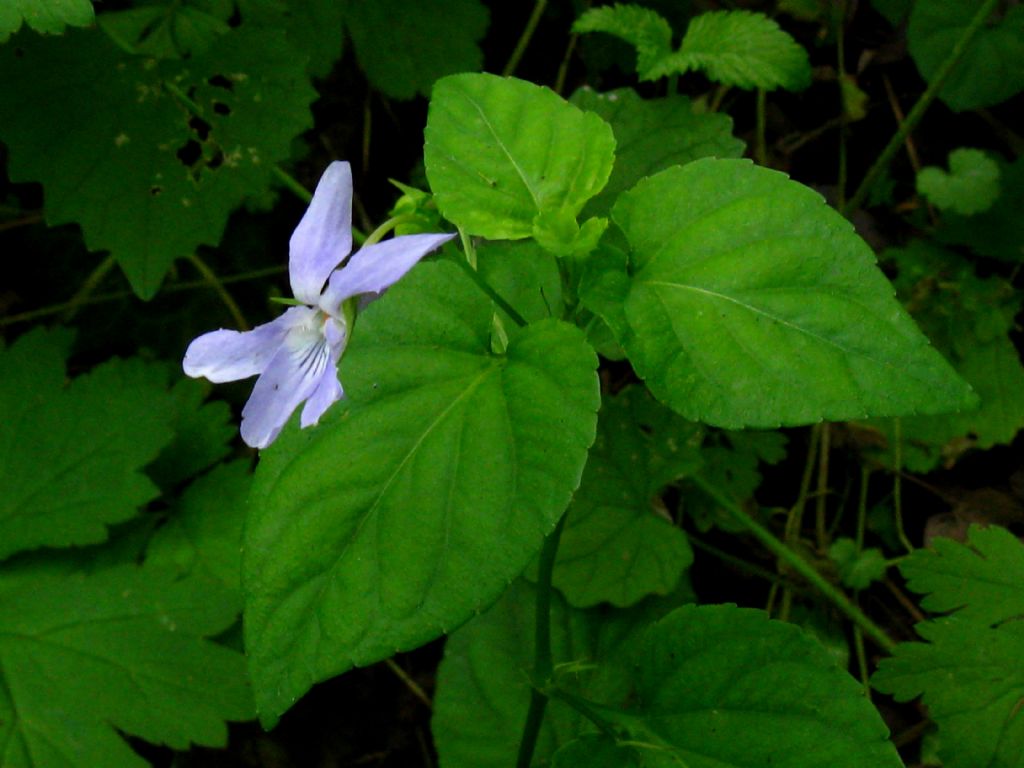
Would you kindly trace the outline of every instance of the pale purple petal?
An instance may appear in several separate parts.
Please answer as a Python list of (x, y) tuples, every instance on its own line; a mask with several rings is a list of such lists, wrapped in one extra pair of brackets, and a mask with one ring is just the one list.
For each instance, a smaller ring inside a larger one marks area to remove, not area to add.
[(256, 448), (265, 448), (275, 439), (296, 408), (314, 393), (325, 376), (336, 377), (336, 369), (330, 365), (330, 351), (326, 340), (320, 331), (308, 332), (312, 329), (300, 329), (290, 333), (257, 382), (242, 412), (241, 435), (246, 444)]
[(333, 376), (326, 372), (321, 379), (315, 391), (311, 394), (302, 411), (300, 423), (303, 429), (315, 425), (331, 405), (343, 397), (343, 391), (337, 372), (338, 363), (347, 343), (347, 332), (342, 324), (332, 319), (323, 324), (329, 352), (328, 372), (333, 371)]
[(454, 234), (418, 234), (397, 237), (365, 247), (352, 256), (344, 266), (331, 274), (327, 287), (319, 304), (325, 311), (336, 313), (341, 303), (347, 298), (366, 293), (379, 293), (397, 281), (428, 253), (454, 237)]
[(351, 212), (353, 189), (350, 165), (346, 162), (335, 161), (328, 166), (317, 185), (312, 201), (290, 239), (289, 274), (293, 295), (299, 300), (315, 306), (331, 271), (351, 252)]
[(218, 383), (243, 379), (262, 373), (282, 343), (288, 330), (296, 324), (304, 321), (307, 315), (315, 314), (314, 309), (293, 307), (273, 321), (244, 332), (222, 329), (205, 334), (193, 340), (188, 347), (183, 362), (184, 372), (191, 377), (204, 377), (213, 382)]

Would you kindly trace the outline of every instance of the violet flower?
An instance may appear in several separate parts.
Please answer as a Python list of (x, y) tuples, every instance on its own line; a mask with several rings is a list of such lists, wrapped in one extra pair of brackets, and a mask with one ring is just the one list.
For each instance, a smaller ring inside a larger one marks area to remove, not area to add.
[(355, 310), (354, 296), (378, 294), (397, 281), (425, 255), (454, 236), (450, 234), (422, 234), (402, 236), (365, 246), (346, 260), (352, 248), (351, 224), (352, 178), (348, 162), (333, 162), (322, 175), (309, 206), (290, 239), (289, 274), (293, 295), (302, 304), (288, 308), (278, 319), (245, 332), (222, 329), (199, 336), (189, 344), (183, 363), (184, 372), (191, 377), (204, 377), (217, 384), (259, 375), (251, 395), (242, 412), (241, 436), (252, 447), (265, 448), (274, 440), (297, 407), (304, 403), (300, 423), (303, 428), (315, 425), (330, 406), (344, 395), (336, 368), (348, 341)]

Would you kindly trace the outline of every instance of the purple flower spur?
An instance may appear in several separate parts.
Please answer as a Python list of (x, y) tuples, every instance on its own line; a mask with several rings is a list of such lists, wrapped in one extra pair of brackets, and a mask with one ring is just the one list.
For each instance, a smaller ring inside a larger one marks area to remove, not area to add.
[(398, 237), (363, 247), (352, 256), (351, 209), (353, 192), (351, 170), (348, 162), (333, 162), (322, 175), (309, 207), (289, 240), (289, 280), (297, 303), (273, 321), (244, 332), (222, 329), (207, 333), (190, 342), (183, 363), (185, 374), (218, 383), (259, 376), (242, 413), (241, 436), (248, 445), (262, 449), (272, 443), (297, 407), (304, 403), (300, 422), (303, 428), (315, 425), (330, 406), (344, 395), (336, 368), (348, 341), (355, 303), (349, 300), (364, 294), (378, 294), (404, 276), (421, 258), (454, 236), (450, 234), (417, 234)]

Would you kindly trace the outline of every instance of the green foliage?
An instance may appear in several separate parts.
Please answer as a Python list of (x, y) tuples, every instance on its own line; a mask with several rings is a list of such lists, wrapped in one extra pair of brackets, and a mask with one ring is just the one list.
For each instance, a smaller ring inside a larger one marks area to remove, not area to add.
[(148, 764), (119, 737), (116, 731), (184, 750), (190, 743), (223, 747), (228, 739), (224, 720), (246, 720), (254, 713), (242, 655), (203, 639), (220, 633), (236, 620), (234, 600), (214, 583), (198, 579), (175, 580), (173, 573), (159, 569), (123, 566), (88, 575), (66, 573), (43, 566), (29, 564), (0, 568), (0, 750), (5, 768), (47, 768), (51, 766), (121, 766), (142, 768)]
[(835, 540), (829, 548), (828, 555), (836, 565), (840, 579), (845, 586), (857, 590), (867, 588), (870, 584), (883, 578), (888, 566), (883, 553), (878, 548), (865, 548), (858, 553), (856, 543), (853, 539), (842, 537)]
[(420, 266), (361, 315), (341, 369), (350, 406), (334, 408), (323, 426), (309, 432), (285, 434), (264, 456), (257, 473), (246, 530), (243, 569), (246, 641), (261, 717), (268, 726), (316, 681), (419, 645), (455, 627), (493, 602), (540, 548), (542, 537), (554, 527), (579, 483), (587, 451), (594, 438), (598, 400), (595, 356), (577, 329), (550, 318), (510, 332), (506, 357), (491, 355), (492, 304), (455, 265), (445, 262)]
[(273, 164), (289, 156), (291, 139), (310, 125), (308, 106), (314, 95), (306, 77), (303, 57), (287, 44), (282, 34), (241, 29), (219, 38), (206, 54), (184, 61), (156, 62), (123, 54), (98, 30), (70, 33), (64, 39), (19, 38), (0, 49), (0, 110), (6, 117), (0, 131), (11, 152), (9, 171), (13, 180), (43, 182), (47, 224), (79, 223), (89, 249), (112, 251), (140, 298), (154, 296), (173, 261), (194, 251), (201, 244), (218, 244), (229, 213), (242, 202), (271, 189)]
[(66, 26), (88, 26), (94, 22), (94, 12), (91, 0), (7, 0), (0, 7), (0, 43), (6, 42), (10, 36), (21, 28), (23, 22), (31, 29), (44, 34), (59, 34), (64, 32)]
[(230, 451), (229, 443), (236, 432), (228, 405), (222, 401), (203, 402), (209, 389), (202, 382), (191, 379), (179, 379), (169, 393), (175, 407), (172, 417), (173, 439), (147, 468), (147, 474), (164, 490), (172, 489), (224, 458)]
[(935, 539), (933, 550), (917, 550), (900, 565), (911, 589), (927, 594), (922, 604), (931, 611), (954, 612), (947, 616), (918, 624), (916, 628), (925, 643), (901, 643), (892, 658), (884, 659), (872, 680), (874, 686), (904, 702), (921, 695), (940, 731), (939, 752), (946, 768), (971, 768), (982, 765), (1012, 768), (1022, 765), (1024, 750), (1024, 721), (1019, 717), (1020, 703), (1024, 696), (1024, 676), (1019, 663), (1024, 654), (1024, 603), (1019, 585), (1024, 574), (1024, 545), (1005, 529), (995, 528), (972, 528), (966, 546), (948, 539)]
[(655, 12), (637, 5), (618, 5), (587, 10), (573, 26), (576, 32), (607, 32), (625, 40), (637, 47), (637, 69), (641, 80), (653, 80), (694, 70), (705, 72), (710, 79), (722, 84), (747, 88), (802, 90), (810, 84), (810, 66), (806, 52), (771, 19), (763, 14), (747, 11), (726, 11), (702, 13), (691, 20), (678, 51), (671, 51), (671, 30), (667, 22)]
[(0, 487), (0, 557), (39, 546), (64, 546), (97, 543), (107, 538), (107, 526), (134, 517), (139, 507), (159, 495), (157, 487), (140, 471), (171, 441), (176, 405), (167, 391), (165, 369), (135, 360), (111, 360), (65, 386), (64, 362), (71, 339), (66, 332), (39, 330), (23, 335), (7, 350), (0, 350), (0, 423), (5, 424), (0, 436)]
[(949, 154), (949, 172), (934, 166), (925, 167), (917, 175), (917, 191), (941, 209), (968, 216), (990, 209), (999, 196), (999, 165), (980, 150), (960, 147)]
[(888, 737), (887, 729), (857, 683), (831, 659), (826, 650), (793, 625), (767, 620), (763, 612), (726, 606), (685, 606), (674, 611), (643, 633), (632, 650), (636, 671), (635, 704), (616, 716), (606, 709), (602, 711), (621, 731), (618, 741), (636, 751), (643, 765), (685, 765), (695, 768), (758, 765), (880, 767), (902, 765)]
[(552, 580), (573, 607), (586, 607), (605, 602), (622, 607), (634, 604), (649, 594), (667, 594), (674, 590), (694, 557), (683, 531), (675, 525), (658, 496), (667, 484), (699, 467), (700, 428), (679, 418), (653, 400), (641, 387), (631, 387), (613, 398), (605, 398), (599, 417), (597, 439), (592, 447), (579, 490), (575, 493), (562, 536)]
[(942, 412), (975, 406), (975, 396), (935, 351), (892, 297), (892, 287), (875, 266), (873, 255), (845, 221), (815, 193), (779, 174), (742, 161), (705, 159), (652, 176), (619, 198), (612, 215), (632, 246), (629, 279), (611, 276), (612, 288), (583, 288), (583, 299), (609, 323), (637, 371), (658, 398), (688, 419), (725, 427), (767, 427), (864, 416)]
[[(1024, 68), (1020, 63), (1024, 58), (1024, 7), (1011, 5), (999, 21), (993, 21), (982, 27), (939, 93), (939, 97), (952, 109), (958, 111), (977, 109), (1002, 102), (1024, 88)], [(984, 0), (928, 0), (914, 3), (910, 16), (907, 34), (910, 53), (925, 79), (930, 82), (982, 4)]]
[(188, 486), (169, 518), (152, 536), (146, 549), (146, 563), (174, 569), (184, 576), (199, 576), (216, 582), (233, 598), (236, 612), (240, 612), (242, 605), (240, 584), (242, 532), (251, 480), (248, 460), (239, 460), (226, 464), (221, 464)]
[(612, 126), (616, 142), (615, 164), (607, 184), (601, 192), (586, 205), (585, 213), (606, 216), (618, 196), (644, 178), (675, 165), (682, 165), (703, 157), (740, 157), (744, 149), (744, 143), (732, 135), (732, 120), (724, 114), (695, 112), (691, 100), (682, 96), (644, 100), (632, 89), (619, 89), (603, 94), (584, 87), (573, 94), (571, 102), (582, 109), (596, 113)]
[[(1009, 334), (1020, 306), (1020, 297), (1011, 284), (999, 277), (978, 278), (972, 265), (953, 253), (923, 241), (912, 241), (905, 249), (889, 249), (884, 254), (899, 270), (895, 283), (900, 297), (939, 351), (946, 355), (961, 376), (973, 386), (980, 399), (980, 408), (970, 412), (937, 416), (904, 418), (901, 424), (904, 466), (916, 471), (929, 471), (942, 459), (952, 460), (968, 446), (987, 448), (1011, 441), (1024, 424), (1024, 368)], [(878, 427), (894, 440), (891, 423), (879, 423)]]
[[(478, 268), (481, 277), (524, 318), (530, 322), (561, 315), (563, 304), (561, 278), (555, 257), (531, 241), (499, 241), (485, 243), (477, 250)], [(503, 312), (498, 310), (507, 327), (514, 327), (514, 322)]]
[(672, 30), (668, 22), (655, 10), (632, 4), (616, 4), (588, 9), (573, 25), (574, 33), (602, 32), (613, 35), (624, 40), (635, 47), (637, 52), (637, 71), (641, 80), (654, 80), (659, 76), (653, 73), (660, 63), (671, 54)]
[[(761, 465), (774, 465), (785, 459), (787, 439), (784, 434), (776, 432), (732, 431), (714, 430), (709, 432), (700, 450), (701, 464), (696, 474), (741, 507), (746, 505), (762, 482)], [(684, 480), (682, 486), (685, 491), (682, 502), (683, 513), (690, 518), (700, 531), (709, 531), (713, 526), (729, 531), (741, 531), (737, 522), (703, 491), (693, 487)]]
[(1018, 159), (1014, 163), (1000, 167), (1000, 194), (994, 205), (984, 212), (965, 217), (948, 211), (943, 218), (942, 225), (936, 233), (937, 239), (946, 244), (964, 245), (975, 253), (1015, 263), (1024, 262), (1024, 218), (1020, 214), (1020, 200), (1024, 198), (1024, 159)]
[(489, 11), (477, 0), (374, 0), (370, 3), (359, 0), (346, 0), (342, 4), (345, 23), (352, 38), (358, 60), (371, 83), (387, 95), (399, 99), (408, 99), (418, 94), (428, 95), (435, 80), (453, 73), (480, 70), (483, 57), (477, 44), (487, 29)]
[(425, 133), (425, 166), (437, 206), (444, 216), (468, 233), (492, 239), (519, 239), (534, 236), (560, 253), (589, 249), (588, 230), (596, 224), (593, 219), (580, 230), (574, 221), (586, 202), (605, 186), (613, 165), (615, 141), (610, 127), (597, 116), (573, 107), (549, 90), (523, 81), (482, 74), (468, 74), (446, 77), (435, 86)]
[[(432, 729), (442, 765), (446, 768), (506, 768), (517, 749), (530, 698), (530, 671), (533, 662), (535, 591), (529, 583), (521, 580), (512, 584), (497, 604), (450, 636), (438, 674)], [(552, 602), (551, 641), (559, 686), (585, 698), (621, 702), (630, 697), (628, 643), (646, 622), (657, 618), (689, 597), (683, 593), (669, 599), (649, 600), (630, 610), (609, 609), (584, 611), (570, 607), (555, 593)], [(544, 765), (559, 746), (573, 740), (579, 733), (594, 730), (577, 712), (555, 698), (549, 704), (537, 745), (535, 764)]]

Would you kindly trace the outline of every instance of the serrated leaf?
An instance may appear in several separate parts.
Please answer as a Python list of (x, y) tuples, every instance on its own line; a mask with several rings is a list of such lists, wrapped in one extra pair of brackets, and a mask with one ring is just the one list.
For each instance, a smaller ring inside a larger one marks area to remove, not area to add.
[[(60, 41), (22, 37), (0, 49), (0, 78), (9, 85), (0, 91), (0, 112), (7, 116), (0, 127), (0, 135), (10, 148), (9, 171), (14, 181), (41, 181), (44, 187), (46, 220), (48, 224), (79, 223), (89, 249), (112, 251), (140, 298), (153, 296), (174, 259), (190, 254), (200, 244), (217, 245), (230, 212), (248, 198), (266, 193), (273, 183), (273, 164), (289, 156), (292, 139), (312, 124), (307, 105), (316, 96), (306, 77), (303, 58), (286, 44), (281, 33), (237, 30), (220, 38), (205, 55), (185, 61), (156, 62), (123, 54), (98, 30), (70, 33)], [(199, 122), (179, 95), (183, 94), (203, 111)]]
[(182, 58), (205, 52), (217, 38), (229, 32), (228, 17), (221, 18), (203, 9), (184, 4), (167, 5), (152, 5), (105, 13), (99, 17), (98, 24), (112, 39), (128, 52), (158, 58)]
[(952, 151), (949, 156), (949, 172), (934, 166), (925, 167), (917, 175), (916, 184), (918, 192), (926, 197), (939, 208), (968, 216), (988, 210), (999, 196), (999, 169), (998, 164), (979, 149), (961, 148)]
[(672, 612), (645, 632), (635, 647), (637, 671), (635, 705), (624, 711), (617, 724), (624, 728), (627, 741), (642, 754), (658, 755), (664, 762), (651, 765), (684, 765), (690, 768), (724, 768), (772, 765), (813, 768), (825, 765), (852, 768), (902, 766), (883, 722), (855, 680), (839, 667), (819, 644), (791, 624), (768, 620), (764, 612), (727, 606), (685, 606)]
[(976, 768), (981, 765), (996, 768), (1021, 768), (1024, 764), (1024, 724), (1019, 715), (1024, 692), (1024, 676), (1019, 660), (1024, 657), (1024, 623), (1017, 621), (995, 630), (954, 617), (918, 624), (917, 631), (927, 643), (901, 643), (893, 657), (881, 661), (879, 670), (872, 678), (873, 687), (905, 702), (921, 695), (931, 717), (939, 726), (939, 752), (944, 768)]
[(152, 536), (146, 549), (146, 564), (174, 569), (181, 575), (200, 576), (218, 582), (236, 601), (237, 610), (241, 611), (241, 588), (240, 584), (242, 535), (252, 477), (248, 460), (239, 460), (217, 467), (188, 486), (167, 520)]
[(650, 177), (620, 197), (611, 214), (630, 242), (632, 274), (622, 303), (630, 331), (620, 340), (635, 368), (657, 397), (688, 419), (725, 427), (764, 427), (861, 417), (949, 411), (977, 406), (975, 395), (928, 343), (893, 297), (892, 287), (875, 265), (873, 254), (848, 223), (811, 190), (747, 161), (703, 159)]
[(224, 720), (246, 720), (253, 715), (243, 656), (203, 639), (226, 629), (235, 619), (235, 609), (215, 585), (198, 579), (175, 581), (171, 572), (122, 566), (85, 576), (28, 568), (0, 570), (0, 751), (5, 768), (42, 768), (46, 766), (148, 766), (117, 736), (115, 730), (183, 750), (191, 743), (223, 747), (228, 739)]
[(59, 34), (64, 32), (66, 26), (87, 26), (93, 23), (95, 16), (91, 0), (6, 0), (0, 7), (0, 43), (6, 42), (10, 36), (21, 28), (23, 22), (31, 29), (37, 32), (47, 34)]
[(69, 346), (66, 335), (36, 330), (19, 338), (11, 347), (0, 352), (0, 462), (0, 558), (25, 549), (97, 543), (107, 538), (107, 526), (133, 517), (141, 505), (156, 497), (159, 491), (141, 471), (172, 438), (171, 423), (175, 407), (167, 391), (163, 367), (134, 360), (111, 360), (64, 387), (63, 359)]
[(683, 96), (644, 100), (632, 89), (620, 89), (606, 93), (600, 93), (584, 87), (572, 95), (571, 102), (582, 109), (596, 113), (612, 126), (616, 143), (616, 159), (608, 183), (600, 193), (587, 204), (585, 211), (588, 215), (607, 215), (618, 196), (644, 178), (675, 165), (682, 165), (703, 157), (741, 157), (745, 143), (732, 136), (732, 120), (722, 113), (696, 113), (689, 99)]
[(806, 88), (811, 83), (811, 69), (806, 51), (773, 20), (763, 14), (749, 11), (717, 11), (701, 14), (692, 20), (683, 39), (680, 50), (663, 60), (648, 73), (647, 80), (697, 69), (705, 72), (710, 79), (718, 83), (749, 89), (758, 88), (768, 90), (779, 88), (796, 91)]
[(577, 109), (548, 89), (519, 80), (478, 73), (446, 77), (434, 87), (425, 135), (425, 166), (435, 200), (443, 215), (468, 233), (492, 239), (519, 239), (533, 236), (539, 215), (575, 218), (586, 202), (604, 187), (613, 165), (615, 141), (610, 127), (597, 116)]
[[(1024, 33), (1024, 7), (1014, 5), (1009, 7), (999, 21), (991, 20), (981, 27), (939, 92), (939, 98), (955, 111), (973, 110), (1002, 102), (1024, 88)], [(910, 54), (925, 80), (931, 82), (982, 5), (984, 0), (931, 0), (915, 3), (910, 14), (907, 36)]]
[(575, 494), (562, 535), (552, 581), (572, 606), (586, 607), (605, 602), (621, 607), (632, 605), (650, 594), (667, 594), (675, 589), (694, 556), (683, 531), (675, 526), (658, 498), (667, 483), (699, 467), (700, 428), (684, 421), (653, 402), (642, 388), (632, 386), (614, 398), (605, 398), (598, 421), (598, 433), (587, 462), (580, 488)]
[(623, 39), (637, 49), (637, 71), (642, 79), (655, 79), (647, 74), (662, 60), (671, 53), (672, 30), (668, 22), (654, 10), (633, 4), (617, 4), (587, 10), (573, 25), (574, 33), (603, 32)]
[[(495, 605), (450, 636), (446, 643), (444, 658), (440, 665), (431, 728), (442, 765), (446, 768), (506, 768), (519, 745), (530, 697), (530, 674), (533, 664), (535, 590), (527, 581), (515, 581)], [(551, 640), (558, 684), (582, 696), (621, 703), (631, 696), (628, 643), (643, 626), (692, 597), (684, 594), (667, 599), (649, 600), (629, 610), (607, 609), (586, 611), (570, 608), (556, 592), (552, 596)], [(539, 734), (534, 765), (545, 765), (553, 752), (582, 732), (594, 730), (579, 714), (560, 701), (551, 699)]]
[(920, 549), (904, 560), (900, 568), (912, 591), (926, 595), (920, 602), (925, 609), (934, 612), (956, 611), (959, 618), (985, 625), (992, 625), (1007, 619), (1024, 615), (1024, 595), (1019, 587), (1024, 581), (1024, 545), (1005, 529), (997, 527), (973, 527), (967, 547), (951, 539), (937, 538), (929, 549)]
[(344, 36), (343, 22), (346, 17), (346, 4), (335, 0), (303, 0), (299, 2), (284, 0), (236, 0), (243, 22), (251, 27), (266, 29), (283, 29), (292, 48), (308, 57), (308, 70), (313, 76), (324, 77), (330, 74), (331, 68), (342, 52)]
[(481, 70), (483, 56), (478, 44), (486, 31), (489, 19), (488, 10), (477, 0), (375, 0), (371, 2), (347, 0), (344, 4), (344, 20), (352, 38), (358, 60), (371, 83), (387, 95), (399, 99), (409, 99), (418, 94), (428, 95), (435, 80), (452, 73)]
[(941, 734), (939, 751), (946, 768), (975, 768), (982, 765), (1003, 768), (1020, 768), (1024, 763), (1024, 721), (1018, 716), (1024, 696), (1024, 674), (1019, 663), (1024, 654), (1024, 600), (1021, 596), (1020, 580), (1024, 571), (1024, 545), (1005, 529), (971, 527), (967, 545), (939, 537), (933, 541), (934, 550), (916, 550), (900, 565), (912, 591), (928, 593), (921, 604), (932, 611), (955, 611), (954, 615), (917, 624), (916, 630), (926, 643), (900, 643), (892, 658), (884, 659), (872, 680), (873, 686), (903, 702), (921, 695)]
[(493, 602), (540, 548), (543, 536), (553, 528), (578, 484), (595, 429), (598, 400), (596, 357), (577, 329), (557, 320), (543, 320), (510, 332), (506, 357), (491, 355), (492, 304), (453, 263), (422, 264), (360, 316), (340, 371), (349, 401), (316, 430), (286, 434), (264, 455), (257, 472), (246, 531), (244, 564), (246, 644), (263, 722), (270, 724), (315, 682), (421, 644), (455, 627)]

